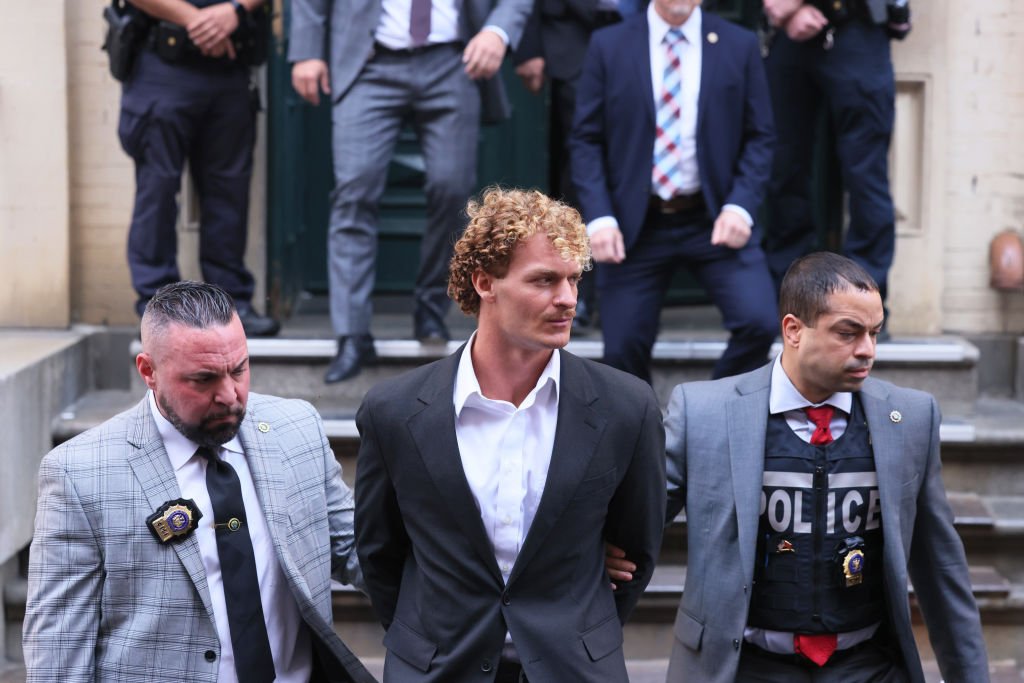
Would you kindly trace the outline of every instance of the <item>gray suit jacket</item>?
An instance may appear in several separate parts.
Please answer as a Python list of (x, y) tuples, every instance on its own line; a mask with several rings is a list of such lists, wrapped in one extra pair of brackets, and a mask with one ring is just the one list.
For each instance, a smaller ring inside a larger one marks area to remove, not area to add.
[[(380, 20), (382, 0), (291, 0), (291, 18), (289, 40), (289, 62), (321, 58), (329, 64), (332, 99), (336, 102), (346, 94), (373, 53), (374, 36)], [(467, 42), (485, 25), (498, 26), (508, 34), (510, 51), (517, 46), (532, 5), (532, 0), (461, 0), (459, 15), (460, 40)], [(491, 122), (507, 118), (511, 110), (499, 72), (491, 78), (479, 81), (482, 99), (482, 119)]]
[[(157, 543), (146, 524), (146, 517), (165, 502), (182, 496), (147, 400), (51, 451), (42, 461), (36, 526), (30, 554), (27, 609), (24, 624), (24, 650), (28, 681), (216, 682), (220, 645), (214, 622), (207, 579), (194, 534), (165, 546)], [(374, 681), (333, 631), (330, 589), (332, 570), (339, 580), (362, 583), (353, 547), (352, 497), (326, 439), (319, 416), (307, 402), (250, 394), (247, 413), (239, 433), (280, 564), (307, 625), (356, 681)], [(207, 650), (218, 654), (212, 663), (206, 659)]]
[[(684, 596), (677, 615), (670, 673), (685, 672), (672, 680), (731, 682), (735, 677), (748, 611), (758, 524), (772, 364), (758, 370), (724, 380), (679, 385), (673, 392), (666, 421), (670, 519), (685, 505), (688, 529), (688, 564)], [(925, 682), (911, 627), (907, 588), (908, 573), (913, 583), (942, 674), (948, 683), (972, 683), (988, 681), (987, 661), (978, 612), (971, 591), (963, 546), (956, 532), (941, 477), (938, 406), (931, 395), (869, 378), (859, 393), (871, 436), (878, 478), (884, 536), (884, 574), (889, 618), (912, 681)]]
[[(619, 371), (562, 352), (558, 419), (550, 467), (537, 513), (505, 585), (464, 471), (455, 432), (453, 390), (460, 353), (373, 387), (356, 416), (362, 439), (357, 469), (355, 521), (358, 551), (372, 602), (386, 629), (385, 681), (493, 681), (507, 629), (511, 634), (530, 683), (626, 681), (622, 626), (649, 581), (661, 544), (664, 510), (663, 428), (656, 398), (648, 385)], [(612, 592), (604, 567), (604, 539), (621, 546), (639, 567), (632, 581)]]

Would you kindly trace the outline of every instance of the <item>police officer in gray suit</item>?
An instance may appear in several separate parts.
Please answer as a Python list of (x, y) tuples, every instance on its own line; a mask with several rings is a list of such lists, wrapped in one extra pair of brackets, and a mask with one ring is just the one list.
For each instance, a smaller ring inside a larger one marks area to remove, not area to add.
[(986, 653), (962, 544), (956, 532), (941, 477), (938, 406), (931, 395), (868, 378), (884, 313), (876, 282), (856, 263), (836, 254), (816, 253), (795, 262), (784, 279), (779, 303), (784, 351), (778, 359), (758, 370), (724, 380), (680, 385), (674, 390), (665, 422), (670, 519), (685, 505), (689, 532), (686, 589), (677, 615), (669, 681), (875, 681), (924, 683), (923, 672), (911, 625), (906, 583), (912, 581), (943, 678), (950, 683), (988, 681)]
[(325, 376), (325, 382), (337, 382), (352, 377), (375, 358), (370, 326), (377, 239), (378, 201), (385, 185), (388, 164), (403, 123), (411, 123), (420, 139), (426, 165), (428, 212), (414, 297), (414, 335), (421, 341), (444, 341), (450, 337), (443, 320), (449, 304), (446, 294), (447, 269), (453, 243), (462, 227), (461, 210), (475, 183), (477, 141), (480, 117), (494, 121), (508, 116), (509, 104), (497, 73), (507, 50), (516, 46), (531, 7), (530, 0), (298, 0), (291, 2), (290, 58), (294, 88), (308, 101), (317, 105), (321, 93), (331, 95), (334, 177), (328, 248), (332, 324), (338, 337), (338, 351)]

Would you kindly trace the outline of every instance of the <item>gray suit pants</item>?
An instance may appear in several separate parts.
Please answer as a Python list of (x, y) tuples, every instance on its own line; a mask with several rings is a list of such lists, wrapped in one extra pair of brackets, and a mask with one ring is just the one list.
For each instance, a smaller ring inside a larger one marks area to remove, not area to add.
[(331, 196), (332, 205), (328, 241), (331, 315), (334, 329), (338, 336), (369, 333), (377, 249), (378, 202), (385, 186), (388, 166), (403, 124), (410, 123), (417, 133), (424, 155), (428, 209), (415, 288), (416, 315), (443, 317), (449, 305), (446, 290), (452, 246), (464, 227), (462, 211), (475, 183), (480, 107), (479, 88), (463, 73), (460, 44), (449, 44), (399, 52), (377, 49), (347, 93), (332, 108), (332, 125), (335, 186)]

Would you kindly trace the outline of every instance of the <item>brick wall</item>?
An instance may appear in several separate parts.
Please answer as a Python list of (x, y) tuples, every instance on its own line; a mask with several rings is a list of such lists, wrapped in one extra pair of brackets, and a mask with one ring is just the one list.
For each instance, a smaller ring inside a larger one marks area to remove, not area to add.
[(72, 316), (74, 321), (98, 324), (135, 324), (134, 299), (125, 254), (126, 239), (134, 191), (133, 165), (118, 143), (117, 128), (119, 113), (120, 85), (109, 75), (107, 55), (100, 50), (105, 24), (101, 15), (105, 0), (77, 0), (66, 4), (70, 124), (69, 139), (70, 164)]
[(967, 332), (1024, 332), (1024, 294), (1000, 294), (988, 288), (988, 246), (992, 236), (1009, 227), (1024, 233), (1024, 19), (1024, 3), (1019, 0), (987, 0), (983, 2), (958, 3), (950, 14), (947, 37), (948, 131), (945, 141), (948, 149), (947, 185), (944, 199), (945, 247), (942, 264), (946, 275), (942, 303), (945, 330)]

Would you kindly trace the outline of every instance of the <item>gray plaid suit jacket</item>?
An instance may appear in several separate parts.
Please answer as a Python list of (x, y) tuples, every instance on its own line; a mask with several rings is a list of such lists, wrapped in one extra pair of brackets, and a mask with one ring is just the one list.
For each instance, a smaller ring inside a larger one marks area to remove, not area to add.
[[(207, 580), (195, 536), (160, 546), (147, 527), (145, 518), (167, 500), (182, 497), (146, 398), (135, 407), (51, 451), (41, 463), (35, 533), (30, 553), (28, 602), (24, 626), (24, 651), (28, 681), (216, 681), (220, 645), (214, 624)], [(353, 541), (353, 500), (326, 439), (319, 416), (307, 402), (250, 394), (247, 413), (239, 432), (278, 559), (304, 619), (316, 639), (327, 647), (355, 681), (374, 681), (332, 630), (330, 577), (362, 585)], [(332, 680), (349, 680), (344, 672), (327, 672)]]

